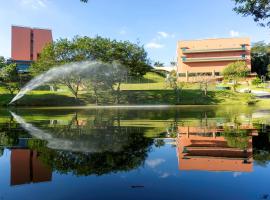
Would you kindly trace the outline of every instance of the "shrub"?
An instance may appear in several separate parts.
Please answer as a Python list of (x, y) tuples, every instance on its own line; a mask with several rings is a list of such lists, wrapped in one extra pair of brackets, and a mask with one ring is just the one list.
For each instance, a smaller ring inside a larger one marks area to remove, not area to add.
[(261, 79), (258, 77), (255, 78), (251, 81), (252, 85), (258, 86), (258, 85), (262, 83)]

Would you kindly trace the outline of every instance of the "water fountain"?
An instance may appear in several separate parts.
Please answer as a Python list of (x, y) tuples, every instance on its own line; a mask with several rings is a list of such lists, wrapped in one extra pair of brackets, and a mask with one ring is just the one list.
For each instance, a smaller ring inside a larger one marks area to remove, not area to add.
[[(112, 66), (111, 70), (113, 70), (120, 65), (116, 63), (108, 64), (102, 62), (96, 61), (85, 61), (83, 62), (78, 62), (67, 64), (60, 66), (52, 68), (46, 72), (38, 76), (33, 79), (23, 87), (15, 97), (11, 100), (9, 104), (11, 104), (23, 97), (26, 93), (46, 83), (68, 76), (72, 74), (78, 75), (82, 75), (87, 76), (87, 75), (91, 76), (96, 68), (102, 66), (106, 65), (108, 66)], [(110, 72), (106, 75), (110, 76)]]

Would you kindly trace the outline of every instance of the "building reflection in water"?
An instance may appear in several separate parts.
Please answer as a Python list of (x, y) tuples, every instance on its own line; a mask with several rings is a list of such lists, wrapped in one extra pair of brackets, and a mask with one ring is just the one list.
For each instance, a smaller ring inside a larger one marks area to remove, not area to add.
[(51, 181), (52, 177), (52, 170), (46, 165), (41, 161), (40, 161), (38, 157), (38, 153), (35, 151), (27, 149), (12, 149), (11, 152), (11, 159), (10, 157), (11, 165), (11, 180), (10, 184), (13, 185), (19, 185), (24, 184), (35, 183)]
[(228, 139), (224, 135), (224, 127), (222, 126), (213, 128), (203, 127), (179, 127), (178, 131), (177, 144), (178, 164), (180, 170), (191, 170), (214, 171), (221, 171), (244, 172), (251, 172), (253, 168), (252, 147), (252, 137), (258, 135), (258, 131), (251, 126), (253, 125), (242, 125), (238, 127), (240, 131), (241, 130), (247, 131), (246, 140), (246, 144), (245, 148), (233, 147), (230, 145)]

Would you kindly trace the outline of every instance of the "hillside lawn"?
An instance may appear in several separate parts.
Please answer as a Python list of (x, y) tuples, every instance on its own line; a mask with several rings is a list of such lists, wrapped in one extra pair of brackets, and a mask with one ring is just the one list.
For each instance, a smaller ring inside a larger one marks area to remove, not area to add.
[[(159, 104), (164, 105), (176, 105), (176, 100), (174, 91), (170, 88), (166, 87), (165, 78), (153, 72), (149, 72), (142, 79), (132, 80), (127, 80), (128, 83), (123, 83), (121, 87), (121, 105), (155, 105)], [(251, 94), (247, 94), (235, 93), (231, 91), (219, 91), (215, 89), (215, 85), (213, 84), (209, 86), (209, 90), (206, 97), (200, 89), (199, 91), (199, 85), (190, 83), (185, 85), (184, 89), (181, 92), (179, 105), (242, 105), (257, 102)], [(72, 106), (91, 105), (95, 105), (95, 101), (93, 95), (83, 91), (80, 92), (78, 101), (75, 99), (65, 86), (61, 86), (59, 91), (42, 91), (38, 90), (32, 91), (27, 94), (14, 105), (21, 106)], [(5, 106), (9, 103), (12, 97), (4, 88), (0, 87), (0, 105)], [(110, 105), (114, 104), (114, 98), (108, 93), (104, 92), (101, 96), (100, 103), (102, 105)]]

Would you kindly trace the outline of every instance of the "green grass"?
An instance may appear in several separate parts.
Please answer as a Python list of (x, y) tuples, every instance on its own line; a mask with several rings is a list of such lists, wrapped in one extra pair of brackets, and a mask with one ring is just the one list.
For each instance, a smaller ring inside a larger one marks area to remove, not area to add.
[[(173, 105), (177, 104), (182, 105), (245, 105), (251, 102), (255, 102), (251, 94), (245, 94), (235, 93), (231, 91), (216, 91), (214, 83), (208, 87), (209, 91), (206, 97), (199, 89), (199, 85), (194, 83), (186, 84), (180, 95), (180, 102), (176, 103), (175, 92), (170, 88), (166, 87), (165, 81), (164, 77), (152, 72), (146, 74), (143, 78), (134, 80), (126, 80), (126, 83), (123, 83), (121, 87), (121, 104), (128, 105), (155, 105), (160, 104)], [(84, 92), (83, 90), (79, 96), (79, 100), (76, 100), (65, 86), (60, 86), (60, 90), (56, 92), (35, 90), (27, 94), (27, 95), (17, 102), (17, 106), (64, 106), (87, 105), (93, 105), (95, 102), (94, 95)], [(8, 104), (12, 97), (6, 90), (0, 87), (0, 105), (3, 106)], [(114, 98), (106, 92), (101, 95), (100, 104), (106, 105), (107, 104), (114, 104)]]

